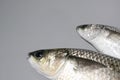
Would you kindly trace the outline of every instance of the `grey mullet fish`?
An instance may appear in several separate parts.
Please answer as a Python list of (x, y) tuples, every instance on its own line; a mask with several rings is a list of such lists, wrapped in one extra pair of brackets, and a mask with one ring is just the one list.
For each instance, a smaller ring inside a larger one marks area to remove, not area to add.
[(77, 30), (81, 37), (91, 44), (93, 46), (99, 51), (104, 54), (106, 54), (120, 59), (120, 30), (117, 29), (113, 27), (107, 25), (95, 24), (84, 24), (86, 25), (81, 25), (77, 27)]
[(111, 57), (103, 54), (88, 50), (82, 49), (62, 48), (60, 49), (49, 49), (39, 50), (29, 53), (29, 59), (28, 59), (31, 64), (38, 72), (47, 77), (53, 80), (120, 80), (120, 60), (116, 58)]

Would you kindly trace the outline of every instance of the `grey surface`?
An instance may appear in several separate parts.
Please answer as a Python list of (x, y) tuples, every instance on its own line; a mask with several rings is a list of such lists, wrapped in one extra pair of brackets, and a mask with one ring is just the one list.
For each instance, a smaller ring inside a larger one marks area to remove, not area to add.
[(87, 23), (94, 23), (105, 24), (115, 26), (120, 26), (120, 0), (68, 0), (18, 0), (0, 0), (0, 64), (0, 80), (48, 80), (48, 79), (39, 74), (33, 69), (31, 67), (27, 61), (27, 53), (31, 51), (46, 48), (57, 48), (62, 47), (79, 48), (83, 48), (95, 50), (79, 37), (75, 30), (76, 26)]

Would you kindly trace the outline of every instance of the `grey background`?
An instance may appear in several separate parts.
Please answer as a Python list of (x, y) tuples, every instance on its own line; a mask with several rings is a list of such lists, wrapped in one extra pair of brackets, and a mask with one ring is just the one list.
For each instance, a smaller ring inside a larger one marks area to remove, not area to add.
[(105, 24), (113, 26), (120, 26), (120, 0), (0, 0), (0, 80), (48, 80), (48, 79), (41, 75), (40, 75), (33, 69), (31, 67), (27, 61), (27, 56), (28, 52), (29, 52), (40, 49), (53, 48), (69, 47), (72, 48), (83, 48), (95, 50), (83, 40), (79, 37), (75, 30), (76, 26), (81, 25), (79, 24), (94, 23)]

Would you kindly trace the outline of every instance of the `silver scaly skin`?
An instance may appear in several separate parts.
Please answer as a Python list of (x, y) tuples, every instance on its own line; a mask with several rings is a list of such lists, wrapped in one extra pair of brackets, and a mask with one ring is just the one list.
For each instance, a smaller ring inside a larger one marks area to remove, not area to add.
[(70, 54), (70, 55), (75, 56), (81, 58), (82, 58), (94, 61), (104, 65), (105, 66), (113, 70), (118, 71), (120, 72), (120, 59), (112, 58), (114, 57), (109, 56), (96, 52), (90, 50), (78, 49), (68, 49), (68, 50)]
[(115, 57), (120, 59), (120, 30), (115, 28), (116, 27), (107, 26), (109, 25), (95, 24), (84, 24), (86, 25), (81, 25), (77, 27), (77, 31), (83, 39), (87, 41), (88, 42), (93, 46), (99, 51), (104, 54), (111, 55), (109, 56)]
[(29, 53), (29, 59), (28, 59), (32, 66), (41, 74), (53, 80), (119, 80), (120, 78), (120, 60), (116, 58), (115, 58), (92, 51), (83, 49), (78, 49), (66, 48), (63, 48), (59, 49), (49, 49), (39, 50)]

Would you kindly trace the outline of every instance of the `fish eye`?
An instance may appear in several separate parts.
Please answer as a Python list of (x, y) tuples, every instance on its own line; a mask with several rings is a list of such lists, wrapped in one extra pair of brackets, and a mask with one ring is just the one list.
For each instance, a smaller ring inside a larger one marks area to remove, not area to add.
[(85, 29), (88, 25), (87, 24), (85, 25), (80, 26), (81, 29)]
[(31, 52), (28, 54), (30, 58), (30, 56), (33, 56), (37, 58), (42, 58), (44, 54), (44, 50), (36, 50), (38, 51)]
[(43, 56), (43, 54), (44, 50), (39, 50), (41, 51), (36, 51), (34, 54), (34, 56), (38, 58), (42, 58)]

